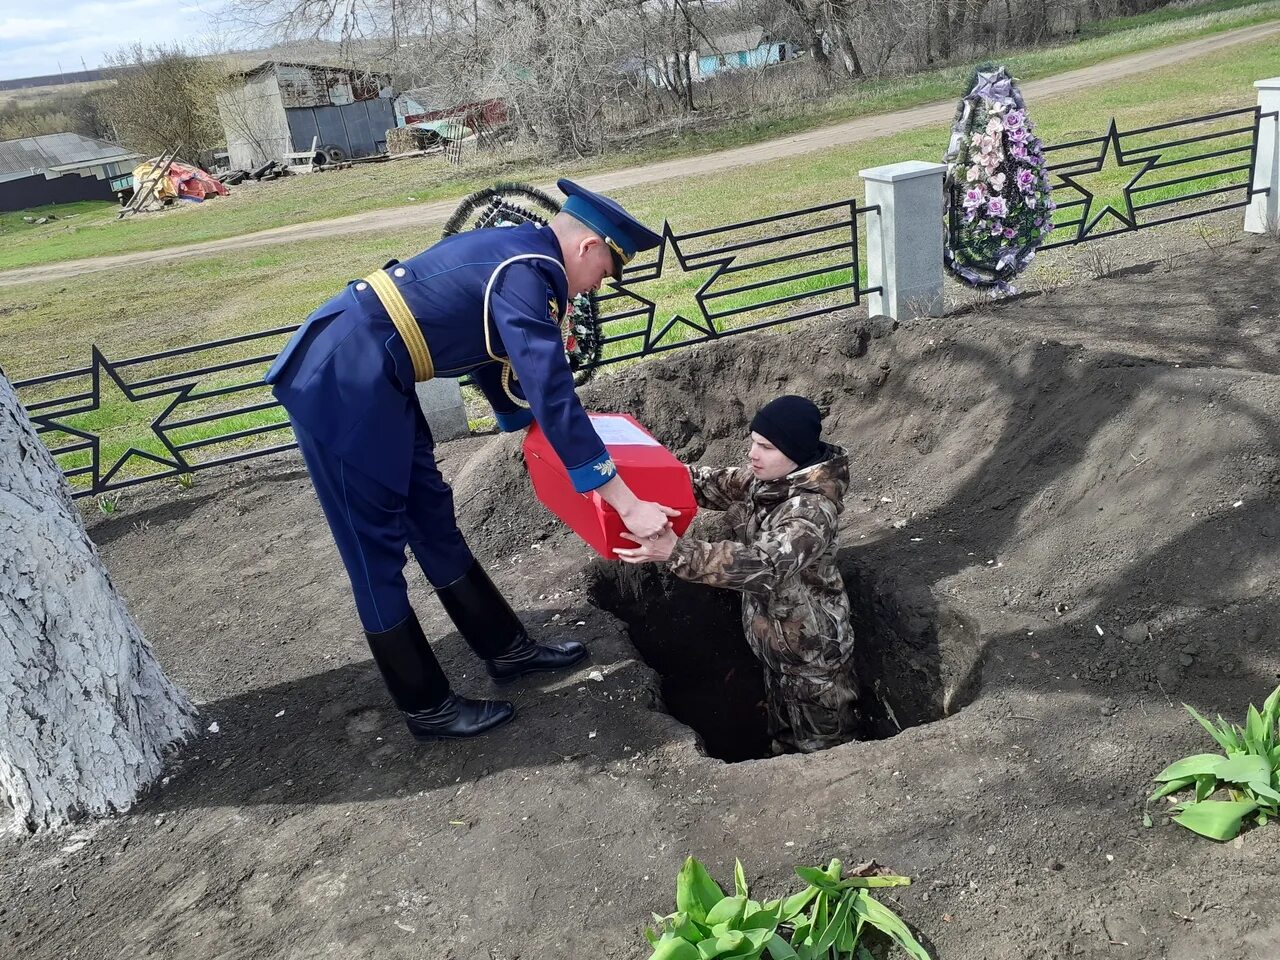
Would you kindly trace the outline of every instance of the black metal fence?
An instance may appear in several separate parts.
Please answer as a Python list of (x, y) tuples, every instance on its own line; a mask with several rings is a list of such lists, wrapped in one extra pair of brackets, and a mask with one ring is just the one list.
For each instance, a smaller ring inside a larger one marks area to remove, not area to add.
[[(40, 434), (80, 496), (95, 495), (294, 448), (286, 416), (260, 379), (296, 324), (216, 341), (114, 361), (93, 346), (88, 366), (14, 383)], [(678, 233), (664, 224), (662, 244), (650, 256), (628, 267), (619, 286), (598, 297), (602, 337), (599, 365), (627, 361), (723, 337), (804, 320), (853, 307), (881, 288), (867, 286), (863, 254), (866, 218), (880, 210), (848, 199), (721, 226)], [(1124, 131), (1112, 121), (1104, 134), (1045, 147), (1057, 208), (1047, 250), (1245, 206), (1261, 191), (1252, 186), (1261, 123), (1280, 120), (1255, 106)]]
[[(39, 433), (72, 484), (75, 496), (97, 495), (294, 448), (287, 417), (260, 378), (297, 324), (246, 335), (124, 359), (112, 359), (93, 346), (88, 366), (19, 381), (14, 384)], [(862, 254), (865, 232), (859, 221), (879, 211), (850, 199), (707, 229), (677, 233), (664, 224), (662, 245), (652, 254), (628, 267), (619, 287), (599, 297), (604, 342), (599, 365), (630, 360), (726, 336), (804, 320), (856, 306), (865, 295), (880, 291), (866, 286)], [(693, 290), (693, 274), (703, 281)]]
[(150, 481), (178, 477), (189, 473), (293, 448), (292, 434), (287, 442), (252, 443), (290, 428), (287, 418), (262, 381), (262, 376), (295, 324), (256, 333), (114, 361), (93, 346), (89, 366), (14, 382), (37, 431), (73, 485), (75, 497), (103, 493)]
[(1042, 251), (1248, 206), (1254, 196), (1268, 191), (1252, 187), (1261, 123), (1277, 123), (1277, 114), (1253, 106), (1122, 131), (1112, 119), (1105, 134), (1044, 147), (1055, 202), (1054, 231)]
[[(598, 297), (604, 348), (599, 365), (630, 360), (718, 338), (804, 320), (857, 306), (867, 294), (880, 292), (880, 287), (867, 287), (862, 253), (865, 231), (860, 229), (859, 220), (880, 210), (849, 199), (717, 227), (676, 234), (665, 224), (662, 243), (653, 257), (627, 268), (621, 287)], [(687, 293), (689, 275), (701, 276), (702, 282), (690, 298)]]

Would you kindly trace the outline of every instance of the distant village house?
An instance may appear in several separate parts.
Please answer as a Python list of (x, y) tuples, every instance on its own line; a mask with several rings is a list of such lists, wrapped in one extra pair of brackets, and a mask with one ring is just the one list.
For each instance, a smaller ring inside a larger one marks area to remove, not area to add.
[(687, 60), (689, 77), (696, 83), (728, 71), (766, 67), (794, 58), (797, 50), (789, 42), (771, 39), (762, 27), (754, 26), (744, 30), (716, 35), (699, 42), (695, 49), (677, 54), (670, 54), (663, 58), (661, 66), (649, 65), (646, 70), (650, 83), (664, 88), (672, 83), (667, 71), (674, 71), (681, 62)]
[(0, 142), (0, 213), (51, 204), (90, 200), (114, 200), (116, 189), (129, 179), (130, 172), (140, 156), (117, 144), (69, 132), (43, 135)]

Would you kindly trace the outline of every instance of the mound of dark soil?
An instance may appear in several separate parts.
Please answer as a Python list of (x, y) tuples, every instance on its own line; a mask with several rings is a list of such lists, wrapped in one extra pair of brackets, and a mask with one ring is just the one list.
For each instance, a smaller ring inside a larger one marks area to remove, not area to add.
[[(0, 886), (0, 954), (43, 960), (68, 957), (299, 958), (518, 958), (646, 956), (639, 930), (650, 910), (670, 911), (679, 862), (694, 853), (726, 880), (737, 855), (762, 897), (793, 889), (792, 864), (873, 858), (917, 880), (894, 903), (947, 960), (1054, 958), (1273, 960), (1280, 952), (1274, 883), (1280, 832), (1273, 824), (1221, 846), (1140, 814), (1153, 771), (1209, 744), (1178, 702), (1239, 718), (1277, 684), (1280, 404), (1277, 246), (1246, 241), (1163, 266), (893, 330), (852, 317), (726, 340), (648, 361), (589, 387), (588, 406), (632, 411), (684, 458), (725, 464), (741, 456), (750, 413), (781, 391), (812, 395), (855, 466), (840, 555), (859, 611), (865, 679), (885, 707), (872, 739), (815, 755), (728, 763), (707, 754), (751, 742), (750, 662), (725, 639), (735, 599), (664, 585), (656, 574), (606, 571), (532, 500), (514, 437), (469, 440), (440, 449), (474, 547), (536, 633), (586, 639), (593, 659), (574, 674), (516, 686), (517, 722), (483, 741), (421, 748), (408, 742), (368, 660), (336, 554), (299, 461), (290, 455), (201, 476), (194, 491), (152, 490), (126, 500), (124, 513), (92, 524), (109, 567), (171, 673), (201, 701), (207, 733), (183, 751), (169, 780), (130, 813), (67, 836), (5, 841)], [(458, 689), (491, 689), (415, 572), (416, 604)], [(721, 715), (698, 718), (703, 737), (674, 717), (682, 663), (696, 667)]]

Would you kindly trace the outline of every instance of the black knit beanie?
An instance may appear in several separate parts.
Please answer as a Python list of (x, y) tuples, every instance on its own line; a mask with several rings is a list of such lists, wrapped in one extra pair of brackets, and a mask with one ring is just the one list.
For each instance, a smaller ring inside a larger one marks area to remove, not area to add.
[(775, 399), (760, 409), (751, 422), (750, 430), (763, 436), (776, 446), (784, 455), (801, 467), (809, 465), (818, 460), (826, 450), (826, 446), (821, 440), (821, 415), (816, 405), (808, 399), (797, 395), (785, 395)]

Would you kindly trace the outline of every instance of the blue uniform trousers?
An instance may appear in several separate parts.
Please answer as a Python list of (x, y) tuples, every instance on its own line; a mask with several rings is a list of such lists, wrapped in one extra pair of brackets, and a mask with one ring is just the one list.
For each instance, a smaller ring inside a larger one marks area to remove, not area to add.
[(359, 617), (366, 632), (379, 633), (401, 624), (412, 613), (403, 572), (406, 546), (410, 546), (428, 581), (439, 588), (459, 580), (471, 567), (475, 560), (456, 522), (452, 492), (435, 463), (433, 438), (422, 411), (414, 405), (416, 423), (408, 494), (404, 497), (337, 458), (295, 421), (293, 430), (352, 586)]

